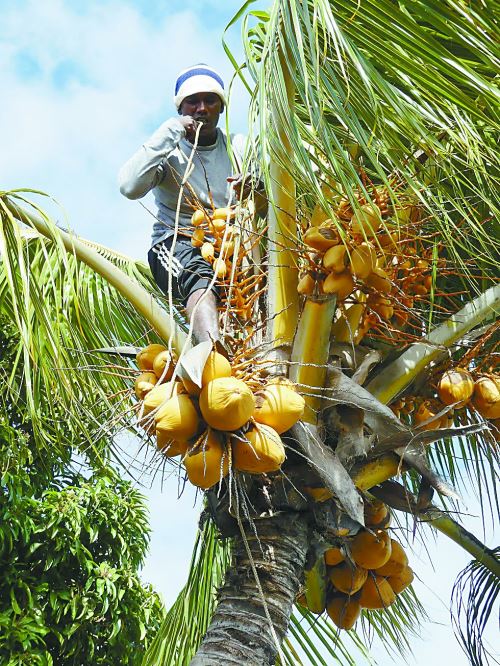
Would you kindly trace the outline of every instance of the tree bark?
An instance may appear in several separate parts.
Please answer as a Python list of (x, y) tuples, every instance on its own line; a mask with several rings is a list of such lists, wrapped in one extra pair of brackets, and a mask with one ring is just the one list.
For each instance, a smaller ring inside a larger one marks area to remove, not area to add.
[[(294, 600), (298, 591), (305, 564), (308, 545), (308, 533), (307, 514), (286, 512), (255, 521), (255, 528), (244, 521), (245, 536), (236, 536), (233, 564), (220, 591), (220, 600), (208, 630), (197, 653), (191, 662), (191, 666), (222, 666), (229, 665), (262, 666), (275, 664), (278, 648), (286, 634)], [(267, 608), (272, 624), (271, 628), (262, 599), (262, 593), (266, 601)], [(253, 568), (247, 552), (247, 546), (251, 553), (254, 564)], [(261, 591), (254, 575), (255, 569), (258, 575)]]

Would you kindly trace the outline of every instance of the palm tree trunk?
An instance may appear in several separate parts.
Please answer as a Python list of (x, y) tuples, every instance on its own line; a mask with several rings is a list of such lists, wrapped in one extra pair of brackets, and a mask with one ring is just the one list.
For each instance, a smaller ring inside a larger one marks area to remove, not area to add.
[[(308, 530), (306, 514), (298, 513), (281, 513), (272, 517), (256, 520), (255, 527), (257, 532), (245, 522), (245, 535), (235, 538), (233, 564), (219, 593), (220, 600), (208, 630), (196, 655), (191, 662), (191, 666), (221, 666), (230, 665), (261, 666), (275, 664), (278, 649), (287, 631), (289, 620), (304, 568), (308, 543)], [(266, 598), (266, 608), (263, 603), (262, 597)]]

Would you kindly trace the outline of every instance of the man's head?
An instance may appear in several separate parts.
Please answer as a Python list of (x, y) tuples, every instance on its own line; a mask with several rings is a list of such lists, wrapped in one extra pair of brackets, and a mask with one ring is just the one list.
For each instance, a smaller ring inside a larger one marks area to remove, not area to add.
[(191, 116), (197, 121), (203, 123), (201, 134), (213, 134), (218, 123), (219, 117), (224, 108), (226, 101), (223, 80), (216, 71), (204, 64), (199, 64), (180, 72), (176, 80), (174, 102), (180, 115)]

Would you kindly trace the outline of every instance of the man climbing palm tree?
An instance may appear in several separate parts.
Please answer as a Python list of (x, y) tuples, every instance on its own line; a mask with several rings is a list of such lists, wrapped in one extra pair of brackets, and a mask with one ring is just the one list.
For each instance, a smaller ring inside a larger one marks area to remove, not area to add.
[[(226, 103), (223, 80), (215, 70), (203, 64), (199, 64), (182, 71), (176, 79), (174, 100), (179, 116), (167, 119), (126, 163), (119, 172), (120, 191), (129, 199), (139, 199), (152, 190), (158, 207), (157, 219), (153, 226), (152, 243), (148, 258), (155, 280), (164, 293), (168, 293), (170, 284), (174, 296), (183, 302), (193, 327), (193, 334), (197, 342), (219, 339), (217, 304), (217, 291), (213, 284), (213, 272), (208, 262), (203, 259), (198, 248), (193, 247), (189, 239), (192, 211), (201, 206), (207, 211), (233, 204), (234, 192), (238, 193), (239, 178), (231, 176), (234, 172), (227, 150), (229, 140), (238, 166), (241, 166), (245, 138), (241, 135), (227, 136), (217, 125)], [(189, 172), (183, 186), (188, 167)], [(179, 195), (180, 206), (177, 214)]]

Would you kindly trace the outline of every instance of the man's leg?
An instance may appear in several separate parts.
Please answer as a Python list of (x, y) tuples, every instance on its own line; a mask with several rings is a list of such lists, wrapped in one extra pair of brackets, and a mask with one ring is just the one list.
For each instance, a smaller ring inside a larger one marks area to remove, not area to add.
[(213, 291), (202, 289), (198, 289), (188, 296), (186, 307), (186, 311), (193, 328), (193, 334), (195, 339), (198, 343), (211, 340), (218, 341), (220, 337), (218, 320), (217, 299)]

